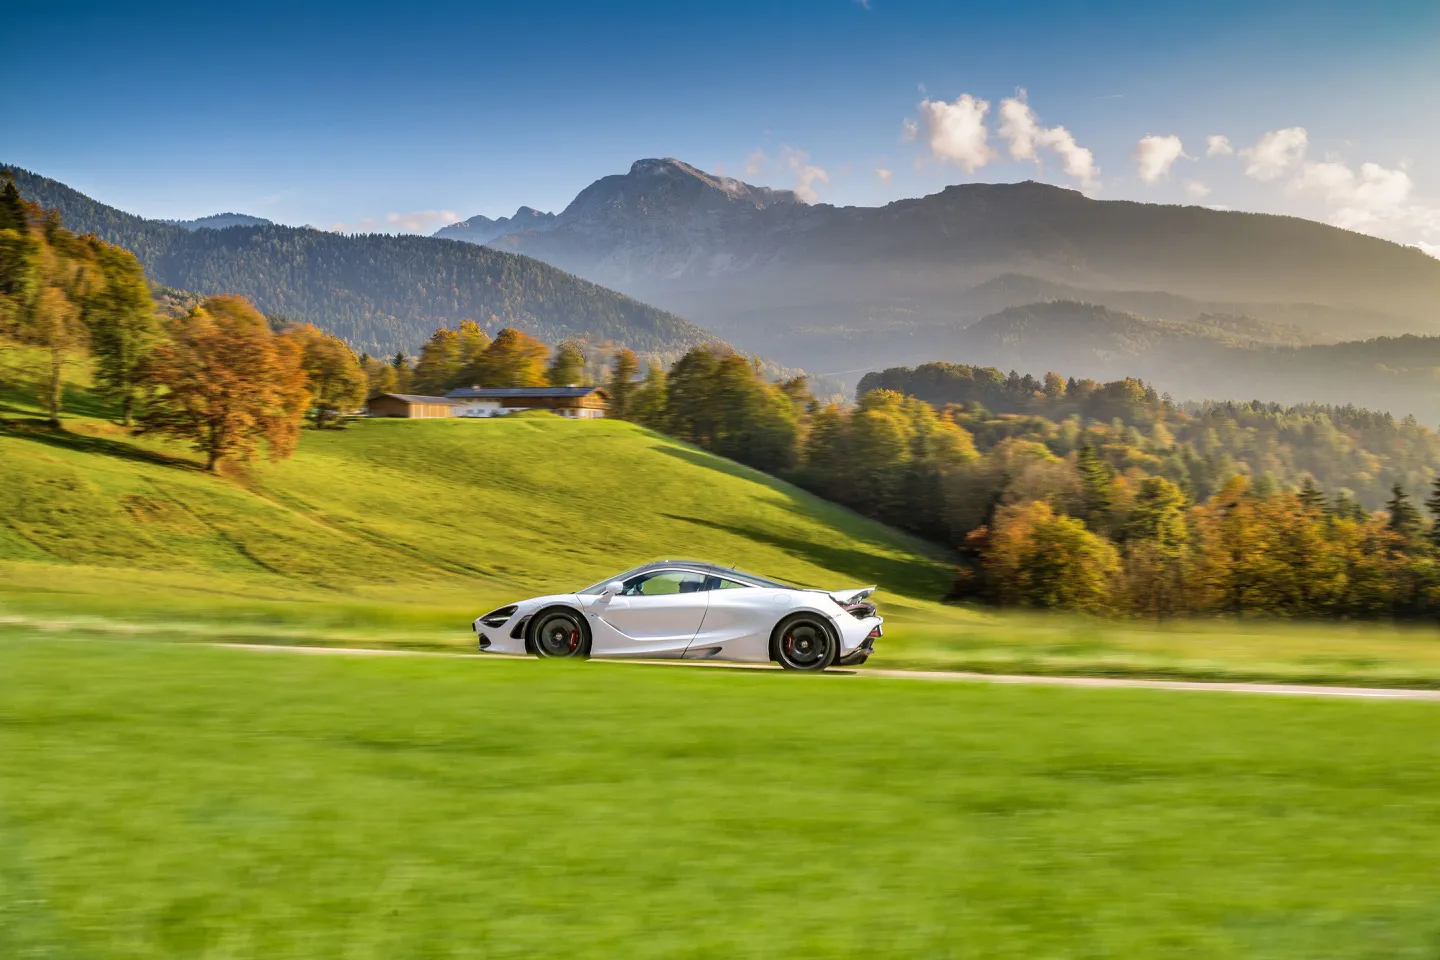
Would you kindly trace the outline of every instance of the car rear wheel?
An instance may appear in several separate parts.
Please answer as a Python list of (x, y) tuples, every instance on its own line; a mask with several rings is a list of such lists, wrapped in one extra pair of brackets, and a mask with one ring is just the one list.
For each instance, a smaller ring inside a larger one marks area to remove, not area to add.
[(838, 645), (833, 628), (818, 615), (800, 614), (783, 620), (777, 627), (772, 640), (772, 656), (784, 669), (811, 672), (822, 671), (832, 665), (838, 653)]
[(529, 633), (530, 647), (540, 659), (554, 659), (565, 658), (582, 659), (588, 657), (590, 650), (590, 638), (588, 627), (583, 618), (575, 611), (563, 608), (552, 608), (542, 612), (533, 618)]

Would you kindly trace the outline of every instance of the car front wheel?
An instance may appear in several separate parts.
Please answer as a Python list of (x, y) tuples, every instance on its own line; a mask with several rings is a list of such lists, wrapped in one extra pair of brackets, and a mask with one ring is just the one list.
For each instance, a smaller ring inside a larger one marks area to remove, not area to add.
[(530, 644), (535, 654), (542, 659), (565, 658), (583, 659), (589, 656), (590, 640), (588, 628), (582, 617), (574, 611), (562, 608), (553, 608), (542, 612), (533, 619), (530, 629)]
[(801, 614), (784, 619), (777, 627), (772, 640), (772, 656), (786, 670), (815, 672), (822, 671), (832, 665), (838, 653), (838, 645), (833, 629), (820, 617), (810, 614)]

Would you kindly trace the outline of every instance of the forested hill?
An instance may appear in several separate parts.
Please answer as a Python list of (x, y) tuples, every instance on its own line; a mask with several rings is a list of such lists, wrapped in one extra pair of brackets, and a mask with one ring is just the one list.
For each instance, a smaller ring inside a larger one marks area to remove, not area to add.
[(317, 230), (272, 225), (196, 231), (128, 214), (92, 199), (56, 181), (15, 168), (16, 183), (23, 197), (59, 210), (66, 226), (79, 233), (91, 233), (135, 253), (152, 279), (164, 285), (203, 294), (236, 293), (251, 299), (262, 311), (316, 324), (346, 339), (354, 348), (378, 354), (417, 350), (436, 327), (472, 318), (489, 327), (516, 326), (550, 343), (581, 334), (593, 340), (614, 340), (640, 352), (674, 353), (717, 338), (687, 321), (528, 257), (464, 243), (415, 236), (367, 235), (345, 236)]

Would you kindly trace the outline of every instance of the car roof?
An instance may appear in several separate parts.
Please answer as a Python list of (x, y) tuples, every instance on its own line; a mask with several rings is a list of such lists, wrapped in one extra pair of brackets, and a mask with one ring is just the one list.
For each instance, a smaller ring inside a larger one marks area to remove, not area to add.
[(793, 585), (783, 583), (772, 578), (743, 571), (733, 567), (726, 567), (706, 561), (674, 559), (652, 561), (636, 569), (636, 573), (657, 568), (680, 567), (713, 575), (756, 581), (766, 585), (776, 585), (794, 588)]

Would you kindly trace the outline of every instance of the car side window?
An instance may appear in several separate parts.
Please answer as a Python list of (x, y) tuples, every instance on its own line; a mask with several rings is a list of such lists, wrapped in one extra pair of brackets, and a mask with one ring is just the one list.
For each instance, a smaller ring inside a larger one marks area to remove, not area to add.
[(639, 597), (660, 596), (703, 591), (706, 579), (702, 574), (680, 571), (659, 571), (652, 573), (643, 574), (626, 581), (623, 596)]
[(714, 590), (745, 589), (751, 585), (720, 577), (711, 577), (708, 584), (707, 589)]

